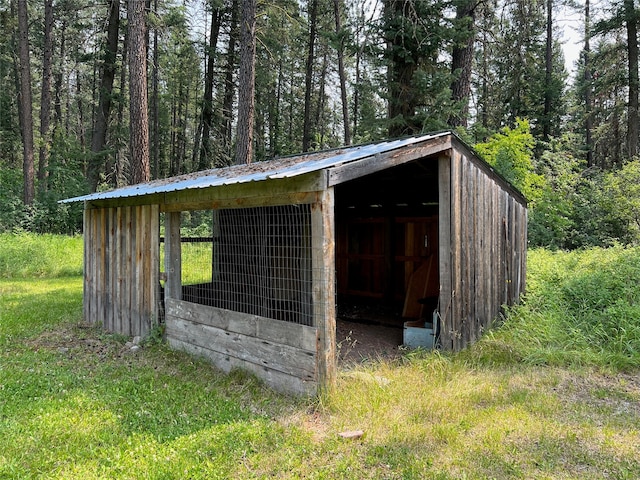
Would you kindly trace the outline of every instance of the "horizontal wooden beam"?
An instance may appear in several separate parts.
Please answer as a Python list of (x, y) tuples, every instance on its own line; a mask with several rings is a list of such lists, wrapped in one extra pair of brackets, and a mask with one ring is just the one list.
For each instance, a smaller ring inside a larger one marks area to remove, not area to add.
[(392, 167), (400, 165), (405, 163), (445, 152), (451, 148), (451, 135), (431, 139), (422, 144), (407, 146), (381, 154), (377, 154), (371, 157), (348, 163), (338, 167), (331, 168), (329, 172), (328, 185), (329, 187), (371, 174)]
[(134, 206), (158, 204), (162, 212), (172, 212), (192, 210), (227, 208), (237, 208), (294, 204), (303, 204), (316, 202), (317, 197), (316, 192), (325, 190), (327, 182), (327, 171), (318, 171), (287, 178), (280, 178), (200, 188), (193, 188), (153, 194), (89, 201), (85, 203), (85, 209), (104, 208), (124, 206)]
[(324, 171), (320, 171), (289, 178), (275, 179), (219, 186), (209, 188), (184, 190), (166, 193), (161, 206), (161, 211), (180, 211), (202, 209), (241, 208), (250, 207), (310, 203), (316, 200), (316, 192), (322, 190), (326, 184), (326, 175)]

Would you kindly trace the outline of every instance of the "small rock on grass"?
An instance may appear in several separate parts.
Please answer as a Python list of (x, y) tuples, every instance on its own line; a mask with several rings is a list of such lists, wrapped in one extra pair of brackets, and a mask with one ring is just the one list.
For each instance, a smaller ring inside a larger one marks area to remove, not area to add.
[(354, 430), (350, 431), (346, 431), (338, 433), (339, 436), (345, 439), (356, 440), (361, 438), (364, 434), (365, 433), (361, 430)]

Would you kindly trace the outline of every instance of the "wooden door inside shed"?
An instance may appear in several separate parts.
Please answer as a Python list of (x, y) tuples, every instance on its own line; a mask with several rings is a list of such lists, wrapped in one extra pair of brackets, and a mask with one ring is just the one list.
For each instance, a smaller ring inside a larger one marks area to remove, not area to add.
[(439, 286), (438, 265), (438, 216), (423, 217), (413, 216), (401, 217), (371, 216), (349, 218), (337, 226), (336, 264), (337, 270), (338, 294), (346, 297), (375, 300), (393, 307), (395, 311), (404, 313), (407, 318), (417, 318), (424, 315), (424, 310), (433, 298), (437, 299)]
[(429, 316), (429, 312), (436, 307), (439, 290), (438, 255), (438, 217), (404, 217), (396, 219), (395, 228), (396, 240), (395, 244), (396, 250), (394, 257), (395, 267), (394, 272), (396, 276), (394, 298), (403, 302), (402, 316), (406, 318), (424, 318)]

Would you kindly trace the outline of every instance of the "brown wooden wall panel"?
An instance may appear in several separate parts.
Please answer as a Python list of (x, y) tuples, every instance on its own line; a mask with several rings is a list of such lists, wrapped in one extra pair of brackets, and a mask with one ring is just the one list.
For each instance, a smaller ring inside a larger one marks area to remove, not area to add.
[(317, 345), (319, 341), (319, 328), (271, 319), (264, 317), (221, 309), (168, 298), (166, 302), (166, 333), (169, 344), (174, 348), (199, 355), (206, 358), (219, 368), (227, 372), (234, 368), (241, 368), (254, 374), (280, 391), (299, 394), (315, 394), (318, 386), (318, 378)]
[[(527, 232), (526, 223), (526, 206), (504, 189), (502, 185), (484, 172), (474, 160), (454, 150), (450, 159), (440, 159), (440, 184), (442, 191), (440, 197), (440, 284), (440, 313), (442, 322), (441, 341), (444, 348), (458, 350), (477, 340), (499, 314), (503, 305), (513, 305), (525, 290)], [(451, 193), (446, 197), (447, 189)]]
[(84, 311), (85, 321), (92, 323), (101, 323), (106, 330), (127, 335), (146, 335), (158, 320), (159, 286), (159, 207), (156, 205), (144, 206), (86, 209), (84, 223), (84, 257), (85, 261), (84, 274)]

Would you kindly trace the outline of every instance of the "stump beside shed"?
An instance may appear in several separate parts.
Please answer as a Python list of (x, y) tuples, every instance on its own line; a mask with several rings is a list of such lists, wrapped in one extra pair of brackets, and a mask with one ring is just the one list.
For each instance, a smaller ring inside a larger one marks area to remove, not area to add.
[[(165, 322), (167, 342), (174, 348), (201, 355), (225, 371), (237, 368), (248, 370), (278, 390), (311, 395), (334, 384), (336, 372), (336, 305), (345, 298), (393, 306), (409, 317), (422, 317), (435, 311), (440, 321), (438, 344), (443, 349), (458, 350), (475, 341), (507, 305), (515, 304), (525, 287), (527, 234), (527, 200), (451, 132), (435, 134), (287, 157), (265, 162), (204, 171), (64, 200), (84, 202), (84, 320), (102, 324), (105, 329), (127, 335), (147, 335), (159, 322)], [(187, 280), (185, 245), (190, 241), (206, 244), (206, 276), (194, 282)], [(184, 213), (206, 215), (211, 228), (204, 238), (186, 239), (180, 228)]]

